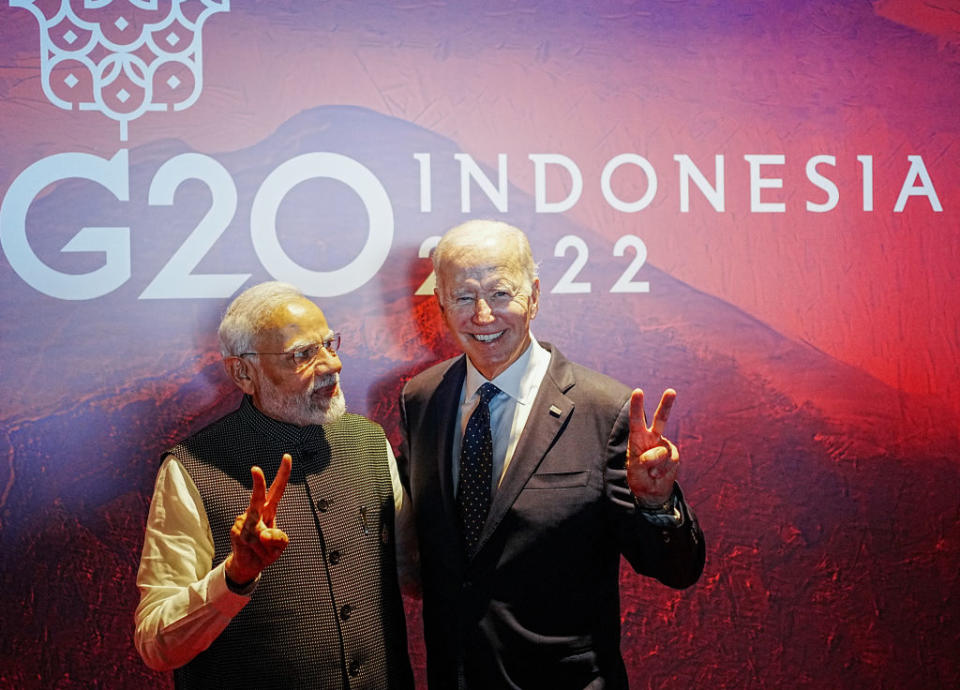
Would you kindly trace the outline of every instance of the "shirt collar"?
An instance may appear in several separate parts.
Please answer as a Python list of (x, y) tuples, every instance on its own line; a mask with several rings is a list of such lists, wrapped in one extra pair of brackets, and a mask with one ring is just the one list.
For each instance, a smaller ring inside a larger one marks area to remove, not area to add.
[[(542, 347), (531, 333), (529, 347), (506, 370), (490, 381), (502, 391), (522, 405), (532, 404), (550, 359), (550, 353)], [(467, 356), (467, 370), (464, 386), (464, 402), (476, 397), (479, 387), (488, 380), (478, 371)]]

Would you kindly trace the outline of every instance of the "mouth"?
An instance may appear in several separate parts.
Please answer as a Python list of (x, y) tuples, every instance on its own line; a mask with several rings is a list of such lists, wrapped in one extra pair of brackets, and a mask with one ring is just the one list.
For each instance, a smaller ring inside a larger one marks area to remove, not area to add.
[(500, 331), (495, 333), (489, 334), (470, 334), (474, 339), (482, 343), (489, 343), (495, 341), (502, 336), (505, 331)]
[(318, 399), (329, 399), (334, 397), (337, 393), (337, 386), (335, 383), (334, 385), (322, 388), (318, 388), (311, 391), (311, 398)]
[(339, 388), (339, 383), (338, 379), (334, 378), (333, 379), (321, 380), (316, 383), (315, 386), (311, 392), (311, 397), (327, 398), (331, 398), (337, 395)]

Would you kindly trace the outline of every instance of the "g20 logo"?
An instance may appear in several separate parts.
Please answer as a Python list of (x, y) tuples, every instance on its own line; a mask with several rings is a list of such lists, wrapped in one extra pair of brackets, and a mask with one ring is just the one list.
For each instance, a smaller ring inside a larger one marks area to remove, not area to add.
[[(318, 297), (338, 296), (356, 290), (372, 278), (385, 262), (393, 240), (394, 220), (391, 202), (385, 188), (370, 170), (352, 158), (328, 151), (302, 154), (282, 163), (263, 180), (253, 199), (250, 216), (252, 246), (264, 268), (276, 278), (297, 284), (305, 293)], [(129, 202), (129, 165), (127, 149), (122, 149), (110, 159), (82, 153), (60, 153), (37, 161), (19, 175), (9, 189), (0, 209), (0, 243), (12, 268), (35, 290), (63, 300), (85, 300), (101, 297), (122, 286), (131, 276), (130, 227), (83, 227), (60, 249), (64, 252), (103, 252), (105, 261), (98, 269), (84, 274), (63, 273), (43, 263), (30, 246), (26, 226), (27, 209), (43, 189), (53, 183), (71, 178), (89, 180), (106, 188), (119, 202)], [(187, 153), (168, 159), (156, 172), (147, 191), (150, 206), (173, 205), (176, 189), (187, 179), (198, 179), (210, 188), (212, 203), (206, 214), (140, 295), (140, 299), (221, 298), (232, 296), (251, 274), (194, 274), (194, 270), (235, 217), (238, 193), (232, 176), (217, 160), (203, 154)], [(276, 215), (286, 194), (299, 183), (317, 177), (336, 179), (353, 189), (364, 204), (370, 222), (366, 244), (350, 263), (333, 271), (313, 271), (298, 264), (283, 251), (277, 235)]]

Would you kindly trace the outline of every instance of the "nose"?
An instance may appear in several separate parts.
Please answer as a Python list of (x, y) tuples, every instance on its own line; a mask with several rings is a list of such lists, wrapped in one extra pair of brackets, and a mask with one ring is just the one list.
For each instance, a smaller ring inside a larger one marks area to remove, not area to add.
[(490, 324), (494, 320), (494, 316), (487, 301), (483, 297), (476, 299), (476, 305), (473, 317), (474, 322), (480, 325)]
[(342, 363), (337, 353), (332, 353), (325, 348), (321, 347), (314, 361), (314, 369), (317, 374), (323, 375), (333, 373), (339, 373), (342, 368)]

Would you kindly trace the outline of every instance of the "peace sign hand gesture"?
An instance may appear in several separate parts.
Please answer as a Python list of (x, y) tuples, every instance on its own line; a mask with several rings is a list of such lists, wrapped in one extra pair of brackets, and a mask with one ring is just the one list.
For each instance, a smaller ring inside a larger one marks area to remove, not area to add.
[(235, 584), (246, 584), (256, 578), (259, 573), (278, 558), (289, 542), (288, 535), (274, 526), (277, 507), (286, 487), (292, 469), (292, 456), (284, 453), (279, 469), (267, 493), (263, 470), (258, 465), (251, 468), (253, 487), (249, 505), (246, 511), (237, 517), (231, 531), (232, 550), (225, 563), (226, 574)]
[(652, 427), (647, 426), (644, 408), (644, 395), (642, 389), (635, 389), (631, 395), (630, 408), (629, 435), (626, 464), (628, 485), (642, 507), (658, 508), (671, 498), (679, 463), (679, 451), (675, 445), (661, 435), (676, 398), (676, 391), (668, 388), (663, 394), (655, 414)]

